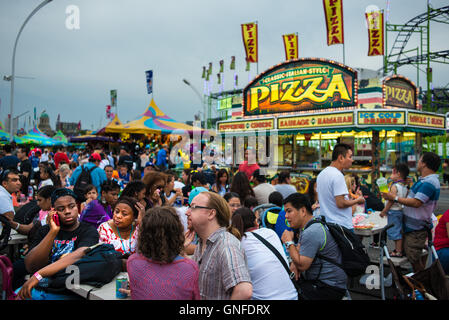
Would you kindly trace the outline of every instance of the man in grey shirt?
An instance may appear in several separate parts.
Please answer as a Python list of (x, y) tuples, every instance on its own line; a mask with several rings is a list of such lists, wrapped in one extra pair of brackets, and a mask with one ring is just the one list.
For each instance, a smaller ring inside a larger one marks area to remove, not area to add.
[(293, 231), (284, 230), (281, 240), (286, 246), (292, 260), (291, 270), (295, 272), (297, 281), (299, 272), (302, 273), (298, 283), (301, 290), (299, 297), (309, 300), (341, 300), (345, 294), (347, 278), (346, 273), (339, 267), (316, 256), (319, 254), (338, 263), (342, 263), (341, 253), (335, 241), (327, 228), (322, 223), (313, 223), (313, 215), (310, 202), (307, 196), (299, 193), (293, 193), (284, 200), (284, 207), (286, 214), (286, 219), (292, 228), (301, 230), (298, 247), (294, 245), (293, 238)]
[(274, 187), (277, 191), (281, 193), (284, 199), (288, 197), (291, 194), (297, 192), (296, 188), (292, 185), (290, 184), (291, 182), (290, 172), (288, 171), (283, 171), (279, 173), (278, 178), (278, 183)]

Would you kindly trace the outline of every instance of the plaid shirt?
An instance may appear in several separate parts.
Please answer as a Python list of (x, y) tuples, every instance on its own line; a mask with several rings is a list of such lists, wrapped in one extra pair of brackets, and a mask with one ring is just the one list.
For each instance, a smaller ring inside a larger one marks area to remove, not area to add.
[(200, 240), (192, 258), (199, 264), (199, 283), (200, 295), (202, 300), (229, 300), (231, 296), (233, 287), (242, 282), (251, 282), (245, 254), (239, 240), (230, 233), (226, 231), (226, 228), (222, 227), (209, 236), (206, 243), (206, 247), (202, 254), (203, 245)]

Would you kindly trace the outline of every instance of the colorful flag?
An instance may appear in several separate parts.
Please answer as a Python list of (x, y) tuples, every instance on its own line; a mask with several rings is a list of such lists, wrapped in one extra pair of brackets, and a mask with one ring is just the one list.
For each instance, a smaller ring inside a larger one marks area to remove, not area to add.
[(204, 79), (206, 76), (206, 68), (204, 65), (203, 68), (202, 77), (200, 77)]
[(217, 73), (217, 79), (218, 77), (217, 82), (219, 84), (221, 84), (221, 74), (219, 73)]
[(336, 44), (344, 44), (344, 39), (343, 16), (343, 5), (342, 0), (323, 0), (323, 4), (324, 8), (326, 21), (327, 39), (327, 44), (328, 46)]
[(114, 107), (116, 106), (117, 98), (117, 90), (111, 90), (110, 92), (111, 102), (111, 106), (115, 106)]
[(220, 60), (219, 65), (220, 63), (220, 71), (218, 72), (223, 73), (224, 71), (224, 60)]
[(369, 43), (368, 56), (384, 55), (384, 43), (383, 12), (379, 11), (371, 11), (373, 12), (365, 13), (368, 29)]
[(238, 75), (235, 75), (235, 87), (239, 86), (238, 85)]
[(61, 122), (60, 121), (60, 115), (58, 112), (57, 123)]
[(246, 60), (250, 63), (254, 63), (258, 62), (258, 40), (257, 23), (246, 23), (248, 24), (243, 24), (241, 25), (243, 41), (245, 48), (246, 56)]
[(247, 62), (245, 71), (250, 71), (250, 61), (247, 60), (246, 62)]
[(292, 34), (283, 35), (284, 46), (285, 50), (286, 60), (289, 60), (298, 59), (298, 35), (294, 33)]
[(81, 130), (81, 120), (80, 120), (77, 126), (77, 130)]
[(149, 70), (145, 72), (146, 74), (146, 78), (147, 90), (148, 94), (151, 94), (153, 91), (153, 71), (151, 70)]
[(230, 70), (235, 70), (235, 56), (232, 56), (231, 59)]

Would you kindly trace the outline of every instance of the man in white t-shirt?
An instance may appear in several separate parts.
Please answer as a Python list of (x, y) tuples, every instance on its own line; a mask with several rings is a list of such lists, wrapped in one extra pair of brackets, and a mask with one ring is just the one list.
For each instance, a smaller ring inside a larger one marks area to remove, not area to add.
[(266, 182), (266, 177), (262, 174), (260, 173), (260, 169), (256, 169), (253, 173), (251, 182), (252, 181), (254, 184), (253, 190), (259, 206), (260, 205), (269, 203), (269, 197), (271, 193), (276, 191), (275, 187), (272, 185)]
[(365, 200), (360, 190), (357, 190), (357, 199), (350, 199), (349, 194), (342, 171), (351, 167), (353, 161), (352, 156), (353, 154), (350, 145), (340, 143), (336, 145), (333, 150), (331, 165), (321, 171), (317, 178), (317, 189), (318, 199), (320, 206), (320, 214), (325, 217), (327, 222), (335, 223), (343, 226), (349, 229), (353, 230), (352, 215), (352, 206), (355, 204), (364, 204)]
[[(17, 171), (8, 169), (3, 171), (0, 175), (0, 215), (3, 215), (11, 221), (13, 220), (15, 212), (13, 204), (12, 195), (14, 193), (20, 191), (21, 185), (20, 178)], [(17, 230), (19, 227), (17, 225)]]

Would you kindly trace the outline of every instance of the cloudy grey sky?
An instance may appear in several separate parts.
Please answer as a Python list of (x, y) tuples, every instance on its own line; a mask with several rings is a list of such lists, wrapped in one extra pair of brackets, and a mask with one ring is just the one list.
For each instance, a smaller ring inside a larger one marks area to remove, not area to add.
[[(258, 21), (259, 35), (259, 73), (285, 59), (281, 35), (295, 32), (299, 34), (299, 57), (320, 57), (343, 62), (342, 45), (327, 46), (323, 6), (321, 0), (234, 0), (222, 1), (210, 0), (170, 1), (122, 0), (54, 0), (36, 14), (26, 26), (19, 41), (16, 57), (16, 75), (36, 78), (34, 79), (16, 79), (15, 86), (14, 116), (30, 110), (25, 117), (28, 125), (28, 116), (33, 116), (33, 107), (37, 107), (38, 116), (45, 108), (50, 117), (51, 125), (54, 130), (57, 114), (61, 113), (61, 121), (82, 122), (83, 129), (96, 130), (107, 123), (105, 110), (110, 101), (109, 93), (111, 89), (118, 89), (118, 115), (123, 122), (133, 120), (143, 113), (151, 100), (146, 90), (145, 71), (151, 69), (154, 73), (154, 100), (166, 114), (179, 121), (193, 120), (193, 114), (202, 108), (198, 97), (192, 89), (181, 81), (187, 78), (198, 91), (203, 92), (202, 67), (213, 61), (213, 92), (220, 90), (216, 83), (219, 61), (225, 59), (225, 90), (232, 89), (233, 72), (229, 70), (230, 57), (235, 55), (240, 88), (256, 75), (256, 67), (252, 64), (250, 75), (245, 70), (245, 56), (240, 27), (242, 23)], [(382, 57), (367, 57), (368, 41), (364, 13), (368, 6), (373, 5), (386, 9), (386, 0), (344, 0), (344, 17), (346, 64), (354, 68), (380, 69), (383, 64)], [(14, 40), (24, 20), (42, 0), (0, 0), (0, 76), (11, 75), (11, 63)], [(427, 0), (391, 0), (389, 19), (391, 23), (401, 24), (426, 11)], [(431, 28), (431, 51), (449, 49), (449, 26), (432, 23)], [(0, 119), (5, 122), (10, 106), (10, 82), (0, 80)], [(70, 5), (77, 5), (80, 11), (80, 30), (66, 29), (66, 8)], [(434, 64), (434, 86), (445, 86), (449, 81), (449, 69), (446, 65)], [(402, 67), (400, 73), (416, 81), (416, 67)], [(447, 5), (447, 1), (431, 0), (436, 9)], [(420, 74), (420, 84), (425, 88), (425, 74)], [(411, 39), (408, 49), (416, 48), (417, 42)], [(388, 41), (390, 47), (396, 35), (390, 34)]]

